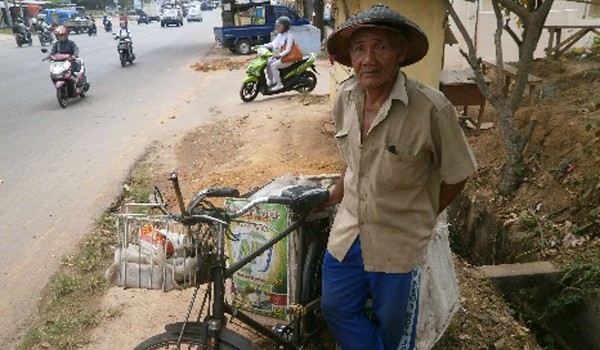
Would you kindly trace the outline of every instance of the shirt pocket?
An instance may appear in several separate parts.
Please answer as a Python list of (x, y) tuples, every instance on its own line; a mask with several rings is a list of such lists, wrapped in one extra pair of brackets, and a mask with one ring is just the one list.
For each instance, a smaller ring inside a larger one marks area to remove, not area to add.
[(428, 177), (429, 161), (428, 153), (422, 151), (415, 154), (411, 149), (390, 145), (386, 145), (382, 155), (380, 171), (381, 171), (381, 181), (387, 187), (392, 188), (418, 186), (425, 183)]

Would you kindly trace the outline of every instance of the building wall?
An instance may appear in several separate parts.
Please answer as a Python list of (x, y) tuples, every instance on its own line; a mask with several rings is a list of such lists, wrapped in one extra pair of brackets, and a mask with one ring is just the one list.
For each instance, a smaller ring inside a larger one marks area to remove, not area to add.
[[(378, 3), (383, 3), (414, 22), (419, 25), (429, 38), (429, 52), (423, 60), (413, 65), (402, 69), (410, 77), (418, 80), (426, 84), (437, 88), (439, 85), (439, 78), (442, 67), (443, 59), (444, 32), (445, 10), (441, 0), (404, 0), (400, 1), (394, 0), (334, 0), (336, 27), (347, 19), (347, 15), (351, 16), (367, 9)], [(336, 64), (336, 66), (332, 73), (331, 96), (335, 95), (334, 94), (336, 83), (348, 76), (352, 71), (340, 65)], [(350, 12), (346, 15), (346, 9)]]

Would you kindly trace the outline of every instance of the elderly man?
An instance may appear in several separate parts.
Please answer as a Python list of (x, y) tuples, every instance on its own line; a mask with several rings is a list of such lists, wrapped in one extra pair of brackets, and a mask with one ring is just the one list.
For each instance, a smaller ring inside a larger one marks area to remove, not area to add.
[[(399, 68), (418, 62), (428, 52), (428, 38), (417, 25), (384, 5), (379, 4), (347, 20), (328, 40), (327, 49), (337, 63), (353, 67), (354, 75), (339, 85), (333, 112), (336, 126), (335, 137), (347, 166), (325, 205), (341, 204), (333, 225), (323, 266), (323, 285), (322, 308), (329, 326), (342, 350), (391, 349), (414, 349), (418, 307), (419, 269), (438, 214), (461, 192), (466, 181), (476, 170), (476, 162), (460, 128), (454, 108), (440, 92), (407, 77)], [(365, 311), (365, 303), (371, 299), (370, 316)]]

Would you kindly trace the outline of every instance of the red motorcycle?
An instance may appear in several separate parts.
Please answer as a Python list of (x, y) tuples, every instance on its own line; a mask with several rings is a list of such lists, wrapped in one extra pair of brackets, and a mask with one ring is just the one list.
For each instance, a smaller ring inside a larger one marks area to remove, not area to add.
[[(50, 77), (56, 88), (58, 101), (61, 107), (66, 108), (68, 104), (68, 100), (79, 96), (83, 98), (89, 89), (90, 85), (85, 74), (85, 67), (82, 60), (74, 56), (66, 54), (56, 54), (54, 55), (50, 55), (43, 59), (51, 61), (50, 70)], [(71, 68), (74, 63), (79, 65), (80, 69), (76, 74), (72, 72)], [(42, 49), (42, 52), (47, 52), (47, 49)]]

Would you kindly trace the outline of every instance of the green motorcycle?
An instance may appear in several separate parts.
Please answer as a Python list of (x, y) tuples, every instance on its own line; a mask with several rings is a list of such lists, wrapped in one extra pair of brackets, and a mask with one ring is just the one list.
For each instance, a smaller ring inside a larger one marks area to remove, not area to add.
[(293, 90), (303, 93), (313, 91), (317, 83), (316, 73), (318, 74), (314, 65), (315, 57), (313, 53), (304, 56), (303, 59), (286, 68), (280, 70), (282, 79), (283, 89), (271, 90), (267, 83), (265, 72), (268, 60), (273, 54), (270, 50), (262, 47), (256, 47), (257, 57), (251, 61), (247, 69), (240, 92), (241, 99), (245, 102), (251, 102), (256, 98), (259, 92), (265, 95), (272, 95)]

